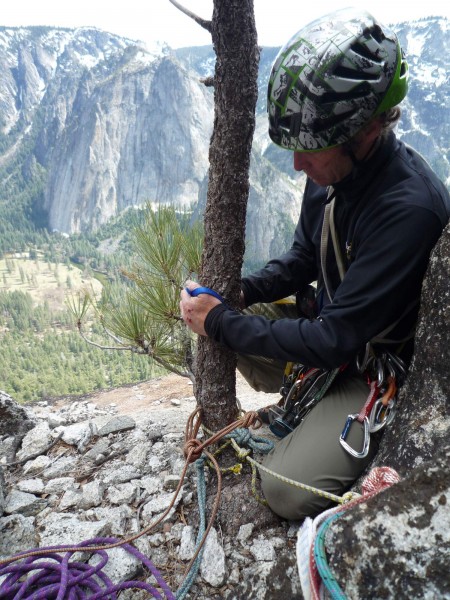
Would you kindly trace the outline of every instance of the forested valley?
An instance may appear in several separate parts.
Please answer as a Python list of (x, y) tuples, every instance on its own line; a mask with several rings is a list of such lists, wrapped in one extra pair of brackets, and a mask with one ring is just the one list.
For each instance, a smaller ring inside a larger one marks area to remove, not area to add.
[[(105, 350), (87, 343), (79, 336), (74, 318), (67, 307), (67, 300), (84, 288), (100, 296), (105, 285), (116, 287), (126, 285), (122, 272), (133, 263), (130, 233), (139, 221), (142, 211), (132, 209), (93, 234), (67, 237), (55, 232), (51, 234), (44, 230), (35, 230), (30, 237), (18, 230), (16, 239), (10, 229), (10, 244), (16, 251), (4, 252), (0, 257), (0, 335), (2, 354), (0, 365), (0, 387), (20, 402), (38, 401), (66, 395), (83, 395), (98, 390), (145, 380), (161, 373), (161, 369), (154, 366), (148, 358), (126, 351)], [(99, 319), (90, 319), (89, 324), (89, 336), (99, 345), (106, 344)]]

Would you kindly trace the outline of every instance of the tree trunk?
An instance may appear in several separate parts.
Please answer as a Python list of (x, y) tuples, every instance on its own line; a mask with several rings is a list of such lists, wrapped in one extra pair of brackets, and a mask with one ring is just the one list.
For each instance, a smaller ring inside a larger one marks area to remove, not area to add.
[[(214, 128), (209, 151), (210, 167), (206, 209), (204, 219), (205, 237), (200, 278), (201, 283), (214, 289), (223, 295), (232, 306), (238, 306), (240, 290), (240, 279), (245, 247), (245, 231), (246, 211), (249, 188), (249, 171), (251, 147), (254, 130), (259, 56), (253, 6), (253, 0), (214, 0), (212, 24), (212, 38), (216, 56), (215, 76), (214, 80), (215, 100)], [(236, 381), (236, 356), (207, 338), (200, 338), (198, 346), (196, 376), (197, 400), (203, 410), (203, 420), (206, 426), (214, 431), (236, 419), (237, 409), (235, 393)]]

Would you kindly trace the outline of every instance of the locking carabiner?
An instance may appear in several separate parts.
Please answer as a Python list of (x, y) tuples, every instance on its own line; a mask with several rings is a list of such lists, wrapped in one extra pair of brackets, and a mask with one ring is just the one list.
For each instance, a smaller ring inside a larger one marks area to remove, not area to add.
[(358, 420), (359, 415), (360, 414), (357, 413), (348, 415), (345, 425), (340, 436), (340, 443), (343, 448), (351, 455), (357, 458), (364, 458), (368, 455), (370, 444), (370, 435), (369, 420), (366, 415), (361, 423), (363, 427), (364, 438), (363, 441), (363, 446), (361, 451), (358, 451), (351, 447), (346, 441), (348, 435), (353, 422)]

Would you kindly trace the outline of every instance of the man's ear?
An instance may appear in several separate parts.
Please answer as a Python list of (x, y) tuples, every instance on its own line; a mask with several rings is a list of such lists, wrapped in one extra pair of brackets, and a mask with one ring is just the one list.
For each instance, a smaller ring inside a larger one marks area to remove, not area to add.
[(382, 120), (380, 117), (376, 117), (368, 123), (355, 135), (351, 141), (351, 147), (357, 159), (362, 160), (366, 159), (372, 152), (376, 144), (376, 140), (380, 137), (382, 130)]
[(378, 138), (381, 133), (382, 129), (382, 119), (378, 116), (373, 119), (362, 128), (355, 137), (356, 137), (359, 142), (365, 141), (369, 146)]

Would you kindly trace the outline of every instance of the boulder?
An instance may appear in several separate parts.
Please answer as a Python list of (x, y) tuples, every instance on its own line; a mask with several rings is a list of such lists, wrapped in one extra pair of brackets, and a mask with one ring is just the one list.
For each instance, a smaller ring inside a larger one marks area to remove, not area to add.
[(331, 524), (325, 543), (332, 554), (328, 564), (347, 598), (450, 598), (450, 579), (448, 575), (448, 558), (450, 554), (450, 475), (448, 468), (450, 457), (450, 443), (447, 448), (435, 459), (416, 468), (400, 482), (363, 504), (349, 510)]
[(10, 395), (5, 392), (0, 390), (0, 436), (11, 435), (16, 435), (24, 433), (33, 427), (33, 420), (25, 408), (21, 407)]

